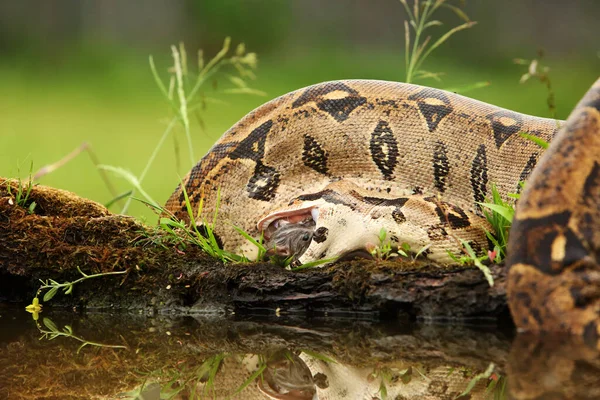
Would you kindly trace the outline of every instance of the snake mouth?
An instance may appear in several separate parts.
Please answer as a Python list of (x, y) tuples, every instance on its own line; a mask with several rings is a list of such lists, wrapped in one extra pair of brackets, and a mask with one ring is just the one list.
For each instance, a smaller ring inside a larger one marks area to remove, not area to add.
[(315, 205), (293, 210), (288, 210), (272, 213), (261, 219), (257, 224), (258, 230), (263, 233), (264, 238), (267, 242), (276, 230), (286, 224), (296, 224), (311, 219), (316, 223), (318, 218), (318, 209)]

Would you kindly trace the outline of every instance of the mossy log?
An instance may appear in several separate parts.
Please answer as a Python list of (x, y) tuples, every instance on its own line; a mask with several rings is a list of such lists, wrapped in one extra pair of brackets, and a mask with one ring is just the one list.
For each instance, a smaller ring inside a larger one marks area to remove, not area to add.
[[(447, 318), (496, 317), (508, 315), (505, 290), (506, 273), (502, 266), (494, 265), (490, 267), (495, 283), (491, 288), (480, 271), (472, 267), (442, 268), (415, 262), (394, 262), (357, 261), (339, 262), (330, 267), (316, 268), (293, 272), (268, 263), (226, 264), (213, 260), (196, 248), (188, 247), (183, 250), (175, 246), (158, 244), (163, 234), (131, 217), (113, 214), (100, 204), (79, 197), (69, 192), (34, 184), (26, 201), (17, 202), (16, 195), (21, 184), (17, 181), (0, 179), (0, 302), (29, 302), (41, 284), (39, 280), (52, 279), (59, 282), (72, 281), (81, 277), (78, 267), (87, 274), (127, 270), (126, 274), (87, 280), (77, 285), (72, 295), (58, 295), (52, 301), (52, 305), (88, 309), (149, 310), (159, 312), (198, 313), (202, 312), (305, 313), (309, 314), (340, 313), (362, 315), (366, 317)], [(36, 204), (32, 212), (28, 209), (32, 202)]]

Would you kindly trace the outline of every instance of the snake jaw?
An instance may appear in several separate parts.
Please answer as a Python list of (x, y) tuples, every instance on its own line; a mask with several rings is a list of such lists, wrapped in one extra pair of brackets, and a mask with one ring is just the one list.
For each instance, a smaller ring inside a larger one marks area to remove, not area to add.
[(317, 222), (319, 214), (318, 208), (315, 204), (306, 206), (290, 210), (277, 211), (269, 214), (258, 221), (257, 226), (259, 232), (262, 232), (266, 241), (270, 239), (273, 232), (285, 224), (295, 224), (307, 220), (309, 218)]

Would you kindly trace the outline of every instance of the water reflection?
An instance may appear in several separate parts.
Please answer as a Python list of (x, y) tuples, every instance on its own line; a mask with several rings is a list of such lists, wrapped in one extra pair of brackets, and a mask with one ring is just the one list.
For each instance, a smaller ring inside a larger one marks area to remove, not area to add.
[(507, 371), (510, 377), (511, 393), (515, 399), (600, 399), (600, 352), (587, 346), (582, 342), (565, 337), (557, 336), (548, 336), (536, 337), (529, 335), (521, 335), (515, 339), (511, 349)]
[(597, 351), (561, 338), (534, 338), (521, 335), (514, 340), (497, 326), (391, 323), (333, 319), (297, 319), (255, 320), (239, 318), (181, 317), (58, 313), (48, 313), (36, 323), (20, 308), (16, 310), (0, 309), (0, 399), (87, 399), (91, 398), (158, 399), (216, 398), (221, 399), (281, 399), (290, 400), (313, 399), (493, 399), (600, 398), (600, 358)]

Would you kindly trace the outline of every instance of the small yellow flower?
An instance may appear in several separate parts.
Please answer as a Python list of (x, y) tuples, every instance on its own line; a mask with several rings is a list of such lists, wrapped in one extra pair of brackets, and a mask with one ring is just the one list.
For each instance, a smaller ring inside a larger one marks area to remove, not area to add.
[(37, 321), (39, 317), (39, 314), (42, 310), (42, 306), (43, 305), (39, 304), (39, 300), (38, 297), (35, 297), (32, 302), (32, 304), (31, 304), (26, 307), (26, 311), (31, 313), (34, 320)]

